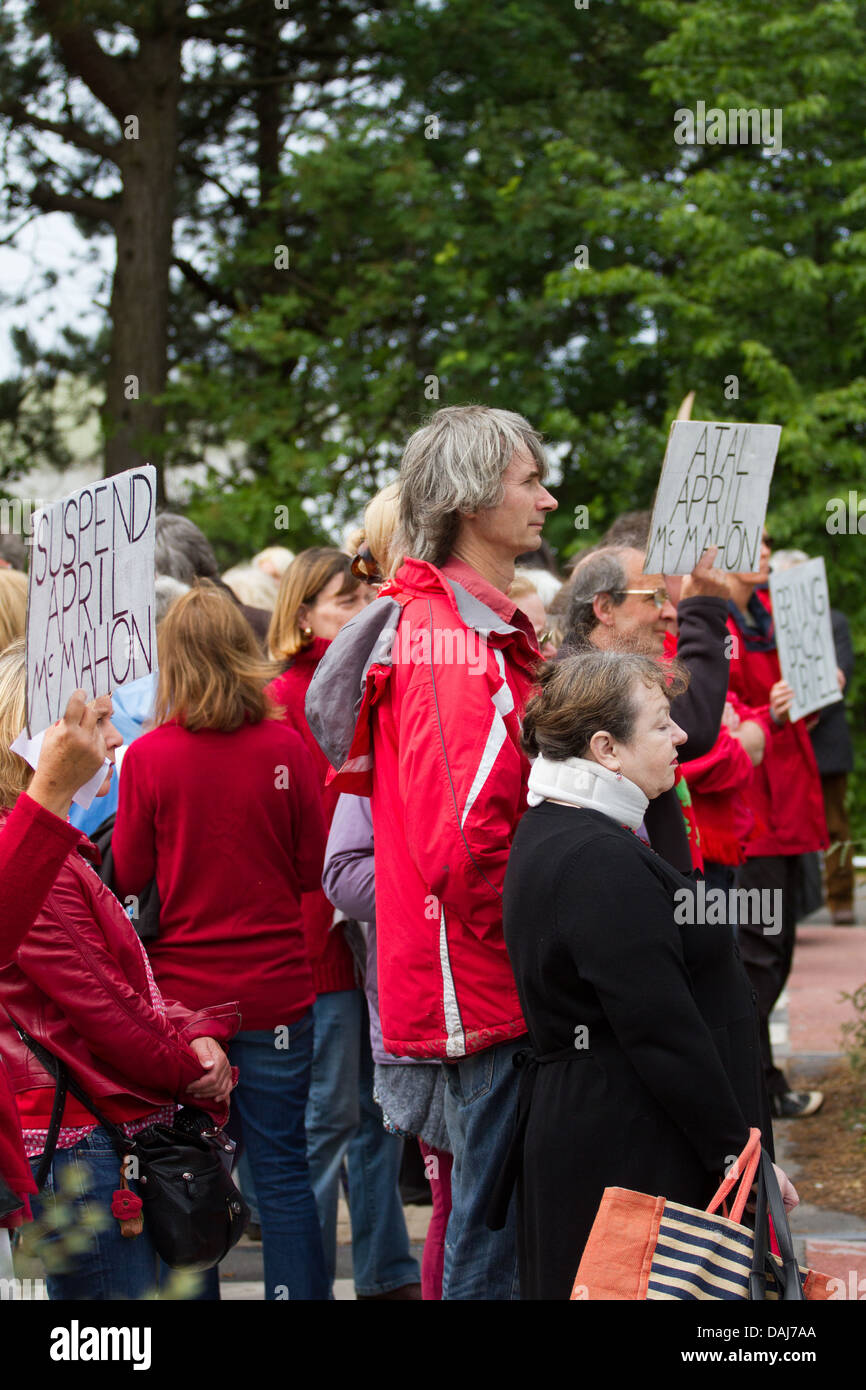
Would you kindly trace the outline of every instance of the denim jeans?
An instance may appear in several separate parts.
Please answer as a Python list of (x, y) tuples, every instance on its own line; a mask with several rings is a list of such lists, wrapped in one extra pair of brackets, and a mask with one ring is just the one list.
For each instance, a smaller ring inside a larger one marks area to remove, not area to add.
[(261, 1225), (266, 1300), (327, 1300), (328, 1292), (321, 1235), (307, 1159), (304, 1124), (313, 1052), (313, 1017), (311, 1009), (285, 1033), (265, 1030), (241, 1032), (227, 1045), (230, 1061), (239, 1068), (239, 1081), (232, 1098), (239, 1111), (245, 1147), (252, 1173)]
[(444, 1112), (453, 1154), (451, 1181), (452, 1207), (446, 1234), (442, 1300), (515, 1300), (520, 1299), (516, 1241), (516, 1202), (512, 1199), (505, 1228), (494, 1232), (486, 1226), (486, 1213), (493, 1184), (504, 1162), (514, 1128), (520, 1072), (512, 1065), (514, 1055), (527, 1047), (527, 1036), (501, 1043), (453, 1062), (444, 1063), (446, 1079)]
[[(136, 1300), (160, 1292), (162, 1297), (199, 1301), (220, 1299), (217, 1269), (180, 1276), (160, 1261), (145, 1227), (137, 1237), (124, 1237), (118, 1219), (111, 1215), (111, 1199), (120, 1184), (120, 1161), (107, 1132), (99, 1126), (74, 1147), (56, 1151), (42, 1193), (30, 1198), (34, 1219), (43, 1222), (47, 1230), (36, 1247), (46, 1266), (48, 1300)], [(34, 1175), (40, 1164), (39, 1157), (30, 1161)], [(130, 1188), (137, 1191), (137, 1183), (130, 1181)]]
[[(46, 1233), (36, 1248), (46, 1265), (49, 1300), (83, 1300), (138, 1299), (156, 1291), (159, 1276), (157, 1256), (146, 1230), (134, 1238), (123, 1237), (118, 1220), (110, 1214), (112, 1195), (120, 1184), (120, 1161), (107, 1132), (99, 1126), (73, 1147), (56, 1151), (42, 1193), (30, 1199), (34, 1218), (45, 1223)], [(33, 1159), (30, 1164), (35, 1174), (41, 1160)]]
[(340, 1171), (344, 1157), (347, 1165), (355, 1289), (360, 1296), (377, 1295), (421, 1281), (418, 1263), (411, 1255), (398, 1184), (403, 1141), (384, 1130), (381, 1112), (372, 1097), (373, 1065), (369, 1037), (369, 1020), (364, 992), (354, 989), (323, 993), (315, 1001), (315, 1047), (312, 1082), (307, 1110), (307, 1142), (311, 1176), (320, 1218), (329, 1286), (333, 1284), (336, 1267), (336, 1238)]

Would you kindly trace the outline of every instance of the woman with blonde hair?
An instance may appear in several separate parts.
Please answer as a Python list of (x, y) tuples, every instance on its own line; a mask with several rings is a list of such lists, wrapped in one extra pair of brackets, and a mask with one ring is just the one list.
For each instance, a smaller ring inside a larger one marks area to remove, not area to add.
[(149, 948), (155, 977), (193, 1010), (228, 989), (239, 998), (243, 1029), (230, 1046), (230, 1059), (241, 1071), (235, 1097), (260, 1208), (266, 1299), (324, 1299), (327, 1295), (321, 1239), (306, 1157), (304, 1125), (313, 1043), (313, 983), (306, 950), (301, 907), (302, 894), (320, 885), (325, 833), (316, 776), (302, 739), (280, 721), (263, 687), (271, 671), (238, 607), (213, 584), (203, 580), (173, 604), (158, 631), (159, 678), (154, 729), (138, 738), (125, 753), (113, 847), (118, 892), (136, 895), (155, 876), (159, 899), (159, 935)]
[(399, 518), (399, 485), (394, 481), (381, 490), (368, 504), (364, 514), (364, 524), (357, 536), (357, 544), (352, 566), (352, 573), (370, 583), (381, 583), (391, 575), (401, 562), (393, 544)]
[(27, 601), (27, 577), (16, 570), (0, 568), (0, 652), (25, 634)]
[[(232, 1082), (230, 1066), (221, 1048), (239, 1026), (238, 1011), (232, 993), (209, 992), (194, 1011), (163, 995), (154, 982), (142, 948), (124, 908), (92, 870), (96, 849), (80, 832), (71, 831), (67, 854), (27, 933), (4, 957), (0, 975), (0, 1049), (17, 1106), (27, 1157), (43, 1193), (32, 1201), (34, 1214), (54, 1226), (54, 1193), (75, 1188), (75, 1244), (67, 1240), (61, 1267), (55, 1250), (48, 1279), (49, 1299), (138, 1298), (155, 1292), (159, 1263), (146, 1226), (134, 1240), (124, 1237), (112, 1200), (122, 1186), (120, 1163), (109, 1133), (77, 1097), (68, 1096), (60, 1111), (53, 1076), (42, 1067), (17, 1031), (16, 1024), (64, 1066), (101, 1111), (130, 1137), (154, 1122), (170, 1123), (180, 1103), (202, 1106), (223, 1123)], [(25, 644), (19, 640), (0, 654), (0, 832), (35, 781), (30, 767), (10, 749), (25, 721)], [(110, 723), (111, 701), (105, 696), (92, 709), (111, 765), (121, 738)], [(54, 854), (58, 830), (43, 820), (32, 825), (30, 835), (45, 840), (44, 855)], [(106, 794), (114, 770), (109, 765), (97, 796)], [(57, 1238), (46, 1229), (38, 1250), (54, 1244)]]

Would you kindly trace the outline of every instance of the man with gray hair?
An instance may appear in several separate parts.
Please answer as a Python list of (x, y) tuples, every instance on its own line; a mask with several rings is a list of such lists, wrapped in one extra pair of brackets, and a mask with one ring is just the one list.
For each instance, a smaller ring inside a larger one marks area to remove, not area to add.
[(545, 516), (558, 505), (544, 486), (546, 462), (540, 438), (523, 417), (508, 411), (467, 405), (441, 409), (408, 440), (401, 466), (399, 520), (395, 549), (404, 560), (377, 600), (342, 629), (318, 668), (306, 701), (309, 724), (335, 770), (338, 788), (371, 797), (375, 845), (379, 999), (384, 1046), (397, 1056), (444, 1060), (446, 1072), (445, 1117), (453, 1153), (452, 1208), (446, 1239), (443, 1299), (512, 1299), (518, 1297), (514, 1212), (500, 1231), (486, 1227), (487, 1201), (508, 1149), (515, 1117), (518, 1075), (513, 1058), (526, 1044), (526, 1029), (502, 931), (502, 888), (512, 837), (525, 807), (529, 763), (520, 747), (520, 718), (540, 657), (531, 623), (507, 597), (517, 555), (539, 548)]
[[(727, 590), (723, 577), (711, 568), (717, 549), (707, 551), (691, 574), (683, 578), (644, 573), (645, 550), (626, 544), (596, 548), (583, 558), (572, 573), (562, 654), (590, 647), (605, 650), (630, 650), (655, 657), (676, 654), (691, 676), (688, 690), (671, 703), (671, 717), (689, 736), (679, 753), (681, 763), (707, 754), (718, 737), (727, 692), (729, 668), (727, 637)], [(643, 824), (651, 846), (684, 874), (701, 863), (689, 841), (689, 828), (679, 797), (688, 798), (684, 782), (650, 802)]]

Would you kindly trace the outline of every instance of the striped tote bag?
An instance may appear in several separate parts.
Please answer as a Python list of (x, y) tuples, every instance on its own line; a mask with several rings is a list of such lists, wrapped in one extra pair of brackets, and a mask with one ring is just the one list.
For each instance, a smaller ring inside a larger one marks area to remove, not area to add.
[[(572, 1300), (611, 1300), (682, 1301), (772, 1299), (829, 1300), (828, 1277), (797, 1268), (788, 1223), (770, 1158), (761, 1152), (760, 1130), (752, 1129), (747, 1146), (729, 1172), (705, 1212), (666, 1199), (619, 1188), (606, 1188), (579, 1266), (571, 1296)], [(758, 1190), (755, 1231), (740, 1223), (749, 1194), (757, 1176)], [(768, 1254), (768, 1216), (772, 1218), (781, 1258)], [(730, 1216), (719, 1212), (734, 1193)]]

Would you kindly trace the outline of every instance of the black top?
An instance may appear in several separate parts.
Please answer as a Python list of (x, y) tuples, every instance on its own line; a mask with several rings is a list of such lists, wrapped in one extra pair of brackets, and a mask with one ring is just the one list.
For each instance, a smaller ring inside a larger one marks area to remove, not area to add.
[(503, 929), (535, 1055), (552, 1060), (527, 1067), (521, 1082), (520, 1116), (525, 1125), (516, 1164), (522, 1295), (531, 1298), (567, 1298), (604, 1186), (623, 1186), (703, 1208), (732, 1160), (745, 1146), (750, 1125), (761, 1127), (769, 1149), (772, 1141), (761, 1073), (753, 996), (728, 926), (684, 922), (696, 886), (624, 828), (602, 813), (545, 802), (527, 811), (518, 826), (505, 880)]
[[(811, 731), (811, 737), (820, 775), (837, 775), (849, 772), (853, 769), (853, 747), (847, 721), (844, 700), (835, 702), (822, 708), (818, 713), (818, 721)], [(848, 621), (841, 611), (830, 609), (837, 664), (846, 677), (846, 693), (849, 686), (854, 666), (853, 649)]]

